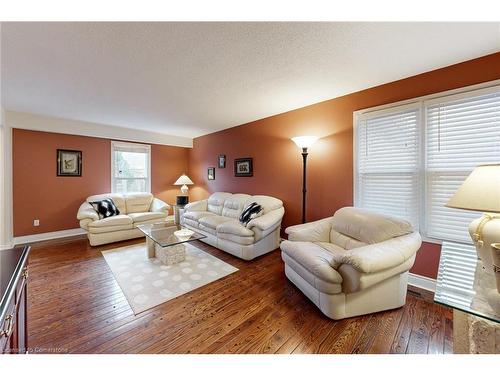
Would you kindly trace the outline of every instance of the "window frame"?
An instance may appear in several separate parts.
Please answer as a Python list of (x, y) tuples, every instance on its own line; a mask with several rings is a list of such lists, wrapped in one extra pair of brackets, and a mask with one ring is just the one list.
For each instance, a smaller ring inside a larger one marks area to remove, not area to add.
[(427, 120), (426, 111), (427, 107), (440, 102), (444, 102), (472, 96), (482, 95), (500, 90), (500, 79), (492, 81), (431, 94), (410, 99), (355, 111), (353, 113), (353, 203), (355, 207), (359, 207), (360, 198), (359, 195), (360, 189), (358, 185), (359, 180), (358, 165), (359, 167), (358, 152), (358, 124), (369, 116), (376, 116), (385, 113), (389, 113), (402, 110), (401, 108), (409, 108), (415, 106), (420, 108), (420, 119), (419, 123), (420, 127), (419, 162), (419, 209), (419, 229), (424, 242), (439, 244), (450, 240), (430, 237), (427, 234), (427, 225), (426, 221), (427, 215), (427, 154), (426, 150), (427, 142)]
[[(127, 179), (138, 180), (146, 180), (146, 192), (151, 194), (151, 145), (139, 143), (118, 141), (111, 141), (111, 192), (116, 193), (115, 185), (115, 181), (118, 179), (123, 180)], [(146, 161), (147, 163), (146, 169), (147, 173), (147, 178), (121, 178), (115, 177), (115, 153), (115, 149), (117, 146), (120, 147), (140, 150), (147, 155)], [(142, 193), (140, 192), (129, 192), (132, 193)]]

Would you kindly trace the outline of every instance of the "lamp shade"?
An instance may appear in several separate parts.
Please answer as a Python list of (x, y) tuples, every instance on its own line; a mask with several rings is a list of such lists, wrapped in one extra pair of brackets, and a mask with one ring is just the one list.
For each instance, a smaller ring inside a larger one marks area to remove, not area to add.
[(494, 165), (483, 165), (476, 167), (466, 179), (446, 205), (448, 207), (484, 212), (500, 213), (500, 164)]
[(292, 140), (293, 141), (296, 143), (299, 148), (308, 148), (314, 144), (319, 138), (320, 137), (314, 136), (299, 136), (297, 137), (293, 137)]
[(195, 184), (193, 182), (187, 175), (183, 174), (178, 178), (174, 184), (175, 185), (191, 185)]

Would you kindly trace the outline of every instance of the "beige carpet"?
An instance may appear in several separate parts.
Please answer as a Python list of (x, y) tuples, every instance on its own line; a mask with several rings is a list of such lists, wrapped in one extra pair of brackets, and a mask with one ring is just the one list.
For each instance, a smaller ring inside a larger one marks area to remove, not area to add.
[(101, 252), (123, 292), (135, 314), (139, 313), (226, 276), (239, 270), (238, 269), (199, 249), (189, 243), (185, 244), (186, 248), (186, 258), (184, 262), (169, 266), (164, 265), (158, 260), (154, 258), (148, 259), (146, 253), (146, 246), (145, 242), (141, 244), (127, 246)]

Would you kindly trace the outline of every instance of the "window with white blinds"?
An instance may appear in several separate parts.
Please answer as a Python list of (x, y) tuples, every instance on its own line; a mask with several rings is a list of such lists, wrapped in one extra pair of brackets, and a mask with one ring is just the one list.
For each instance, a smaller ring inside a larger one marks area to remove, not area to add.
[(476, 165), (500, 163), (500, 91), (481, 94), (477, 92), (472, 95), (461, 95), (425, 102), (426, 130), (426, 213), (425, 219), (427, 236), (434, 238), (452, 240), (460, 242), (471, 242), (467, 229), (470, 222), (481, 215), (480, 213), (444, 207), (447, 202), (474, 168)]
[(476, 165), (500, 163), (500, 86), (426, 100), (428, 98), (417, 99), (410, 105), (393, 107), (379, 111), (367, 111), (356, 115), (355, 151), (356, 155), (355, 174), (355, 205), (407, 219), (427, 238), (471, 243), (467, 227), (480, 213), (448, 208), (444, 206)]
[(357, 157), (358, 167), (358, 185), (359, 206), (380, 212), (408, 219), (417, 229), (419, 221), (419, 187), (419, 108), (405, 108), (387, 113), (373, 114), (362, 119), (358, 126), (358, 153)]
[(150, 192), (151, 187), (150, 164), (150, 158), (151, 150), (150, 145), (112, 141), (112, 148), (111, 162), (112, 168), (112, 192), (117, 193), (146, 192)]

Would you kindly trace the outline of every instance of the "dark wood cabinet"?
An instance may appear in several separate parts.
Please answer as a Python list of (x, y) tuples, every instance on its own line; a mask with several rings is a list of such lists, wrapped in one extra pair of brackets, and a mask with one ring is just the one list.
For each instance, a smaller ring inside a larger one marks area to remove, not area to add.
[(29, 247), (19, 247), (0, 251), (0, 353), (5, 354), (11, 354), (26, 353), (28, 349), (27, 332), (27, 297), (28, 263)]

